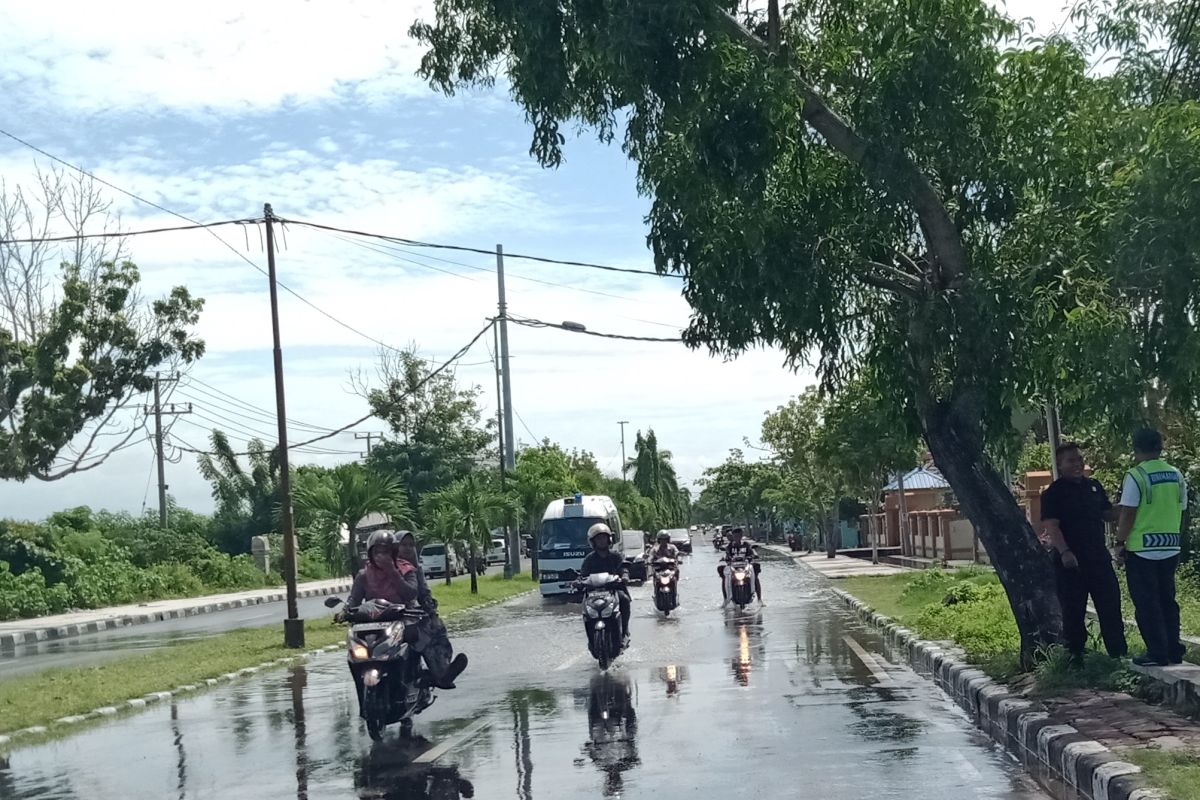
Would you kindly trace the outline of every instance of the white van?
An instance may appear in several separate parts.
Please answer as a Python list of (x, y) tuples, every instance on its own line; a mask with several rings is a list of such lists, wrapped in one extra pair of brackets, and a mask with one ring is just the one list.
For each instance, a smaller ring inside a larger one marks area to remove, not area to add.
[(505, 564), (508, 558), (507, 553), (507, 545), (504, 539), (500, 537), (496, 537), (491, 540), (491, 547), (487, 554), (487, 562), (489, 565), (498, 564)]
[(452, 549), (447, 557), (446, 545), (438, 543), (426, 544), (421, 550), (420, 561), (426, 578), (443, 577), (449, 572), (452, 577), (461, 573), (456, 555)]
[(539, 587), (543, 596), (570, 594), (571, 590), (560, 585), (575, 579), (584, 558), (591, 549), (586, 533), (593, 524), (604, 523), (613, 531), (613, 551), (623, 553), (622, 527), (616, 506), (608, 496), (577, 495), (552, 501), (545, 510), (538, 542)]

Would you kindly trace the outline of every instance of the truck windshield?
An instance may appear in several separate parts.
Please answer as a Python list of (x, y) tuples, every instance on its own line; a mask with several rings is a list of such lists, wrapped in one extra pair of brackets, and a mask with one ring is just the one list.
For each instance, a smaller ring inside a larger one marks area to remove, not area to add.
[(550, 551), (557, 550), (581, 550), (590, 549), (590, 544), (587, 539), (587, 532), (592, 525), (605, 522), (603, 518), (580, 517), (549, 519), (543, 521), (541, 534), (541, 549)]

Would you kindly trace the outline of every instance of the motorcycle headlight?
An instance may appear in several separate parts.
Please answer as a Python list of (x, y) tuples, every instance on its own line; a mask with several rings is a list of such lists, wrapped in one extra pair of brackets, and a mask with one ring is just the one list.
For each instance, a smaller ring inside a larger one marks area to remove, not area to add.
[(671, 581), (671, 577), (663, 575), (665, 576), (660, 576), (660, 583), (664, 585), (669, 585)]
[(595, 608), (602, 608), (608, 603), (607, 598), (601, 597), (594, 597), (589, 600), (590, 605)]
[(405, 623), (401, 621), (396, 621), (391, 624), (387, 630), (388, 639), (388, 643), (393, 646), (398, 646), (403, 640), (405, 629)]
[(353, 643), (350, 648), (350, 654), (352, 659), (357, 660), (366, 660), (369, 656), (369, 652), (365, 645), (358, 643)]

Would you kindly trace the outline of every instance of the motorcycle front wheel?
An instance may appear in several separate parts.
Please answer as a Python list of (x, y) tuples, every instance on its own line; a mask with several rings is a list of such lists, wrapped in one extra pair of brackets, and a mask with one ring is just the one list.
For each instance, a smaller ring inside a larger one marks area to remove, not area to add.
[(365, 720), (368, 734), (373, 741), (381, 741), (387, 722), (388, 699), (386, 688), (381, 685), (374, 687), (364, 687), (364, 694), (363, 699)]

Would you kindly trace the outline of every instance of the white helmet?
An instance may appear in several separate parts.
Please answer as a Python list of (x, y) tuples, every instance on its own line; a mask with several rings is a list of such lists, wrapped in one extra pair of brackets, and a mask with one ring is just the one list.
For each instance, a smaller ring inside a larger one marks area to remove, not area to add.
[(604, 523), (596, 523), (590, 527), (587, 534), (587, 538), (589, 542), (593, 542), (597, 536), (602, 535), (607, 536), (607, 541), (610, 546), (613, 540), (612, 530)]

